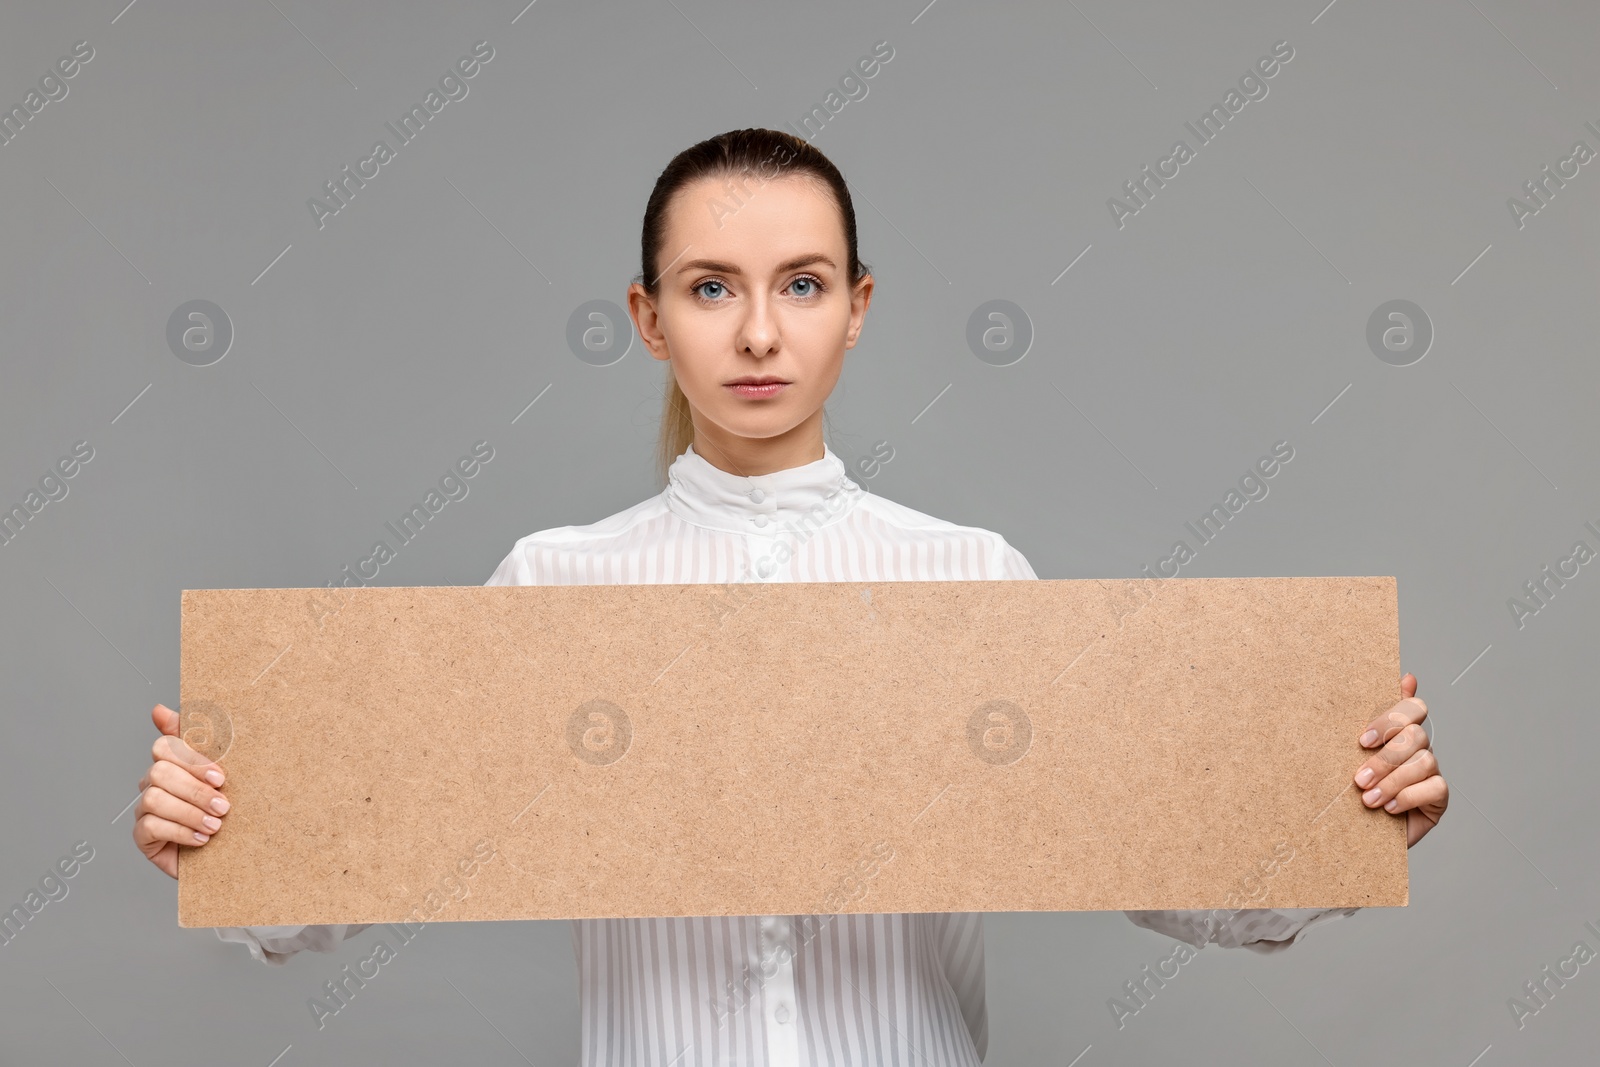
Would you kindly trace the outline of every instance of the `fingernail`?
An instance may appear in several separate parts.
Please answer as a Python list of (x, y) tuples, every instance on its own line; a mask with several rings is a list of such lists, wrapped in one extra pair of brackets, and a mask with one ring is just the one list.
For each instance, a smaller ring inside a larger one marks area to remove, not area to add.
[(226, 798), (218, 797), (212, 800), (210, 804), (211, 809), (219, 815), (225, 814), (229, 809), (230, 805)]
[(1398, 798), (1394, 798), (1385, 805), (1386, 810), (1392, 813), (1394, 812), (1398, 805)]
[(222, 786), (225, 777), (218, 771), (214, 769), (210, 769), (205, 774), (206, 779), (214, 786)]
[(207, 815), (203, 817), (203, 823), (209, 831), (214, 831), (220, 828), (221, 822), (217, 817)]
[(194, 833), (194, 837), (197, 842), (203, 844), (209, 840), (209, 836), (196, 831)]
[(1363, 795), (1363, 799), (1369, 806), (1377, 801), (1381, 795), (1381, 789), (1377, 788), (1373, 788)]
[(1374, 771), (1369, 767), (1361, 770), (1355, 777), (1355, 781), (1358, 786), (1365, 788), (1370, 785), (1374, 777)]
[(1370, 729), (1361, 736), (1360, 743), (1364, 746), (1369, 746), (1377, 740), (1378, 736), (1378, 732), (1374, 729)]

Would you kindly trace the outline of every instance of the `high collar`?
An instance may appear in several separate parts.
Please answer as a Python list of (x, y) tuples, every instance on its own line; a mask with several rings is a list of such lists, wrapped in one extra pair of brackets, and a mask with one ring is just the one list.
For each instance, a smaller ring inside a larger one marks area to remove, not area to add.
[(670, 466), (664, 495), (669, 508), (686, 521), (698, 526), (736, 533), (768, 535), (828, 525), (839, 520), (858, 501), (862, 488), (847, 476), (844, 462), (824, 443), (824, 458), (764, 475), (740, 476), (721, 470), (695, 451), (692, 443)]

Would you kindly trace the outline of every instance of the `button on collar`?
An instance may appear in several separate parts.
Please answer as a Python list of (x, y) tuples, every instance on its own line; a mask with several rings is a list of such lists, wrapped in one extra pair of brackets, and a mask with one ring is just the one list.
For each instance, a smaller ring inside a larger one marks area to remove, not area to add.
[(671, 465), (663, 495), (667, 508), (689, 523), (706, 528), (738, 533), (778, 536), (785, 530), (814, 530), (840, 521), (865, 494), (861, 487), (848, 477), (843, 461), (825, 444), (822, 459), (761, 475), (743, 477), (714, 466), (690, 446)]

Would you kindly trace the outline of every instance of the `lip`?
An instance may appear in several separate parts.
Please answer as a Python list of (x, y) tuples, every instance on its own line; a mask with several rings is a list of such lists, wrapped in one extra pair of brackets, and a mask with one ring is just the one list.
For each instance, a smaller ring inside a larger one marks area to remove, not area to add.
[(763, 399), (776, 396), (792, 383), (775, 376), (745, 376), (723, 384), (738, 396), (753, 399)]

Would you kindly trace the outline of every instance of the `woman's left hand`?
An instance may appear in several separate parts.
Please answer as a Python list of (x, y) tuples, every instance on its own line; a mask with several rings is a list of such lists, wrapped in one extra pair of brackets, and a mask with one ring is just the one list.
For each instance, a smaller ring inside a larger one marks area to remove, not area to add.
[(1366, 807), (1378, 807), (1407, 819), (1407, 848), (1411, 847), (1438, 823), (1448, 804), (1448, 786), (1440, 774), (1427, 732), (1420, 724), (1427, 714), (1426, 704), (1415, 696), (1418, 680), (1409, 672), (1400, 679), (1404, 698), (1368, 724), (1360, 741), (1364, 748), (1382, 747), (1360, 766), (1354, 777)]

